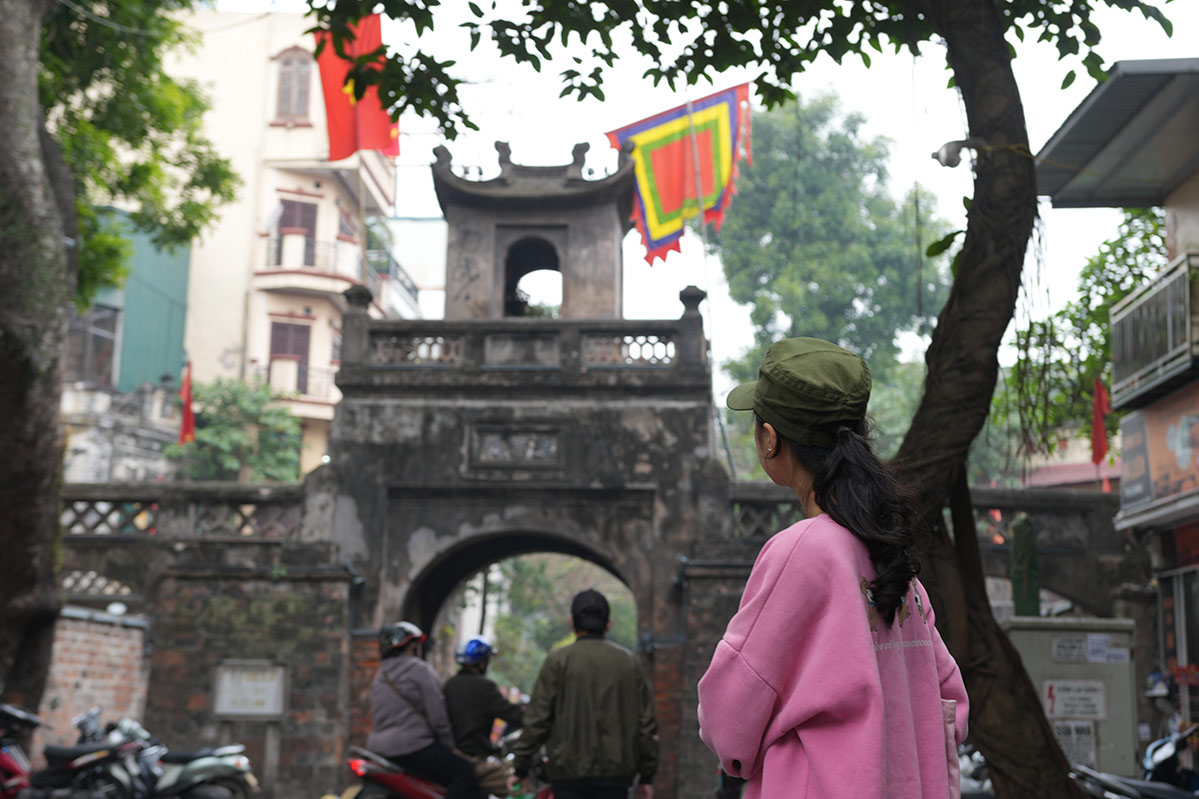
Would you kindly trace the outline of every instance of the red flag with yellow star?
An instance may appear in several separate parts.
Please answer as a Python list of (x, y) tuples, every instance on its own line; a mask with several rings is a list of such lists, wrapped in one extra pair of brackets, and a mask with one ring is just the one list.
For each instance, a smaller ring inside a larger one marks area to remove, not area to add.
[[(325, 104), (329, 147), (328, 161), (337, 161), (348, 157), (358, 150), (378, 150), (388, 157), (399, 156), (398, 125), (381, 105), (376, 86), (369, 86), (361, 99), (355, 99), (353, 85), (345, 80), (352, 64), (336, 53), (327, 31), (316, 33), (317, 44), (326, 43), (317, 59)], [(380, 14), (372, 14), (364, 17), (350, 27), (356, 37), (345, 44), (346, 55), (351, 58), (371, 53), (382, 47)]]

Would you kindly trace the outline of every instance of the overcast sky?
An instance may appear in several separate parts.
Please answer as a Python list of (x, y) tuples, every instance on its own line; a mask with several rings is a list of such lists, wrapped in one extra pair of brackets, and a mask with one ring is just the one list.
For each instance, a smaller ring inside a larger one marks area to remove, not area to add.
[[(487, 178), (498, 172), (494, 141), (509, 141), (514, 162), (535, 165), (568, 163), (573, 144), (584, 141), (591, 143), (587, 164), (599, 174), (615, 168), (616, 158), (603, 133), (686, 101), (688, 93), (675, 93), (641, 78), (646, 62), (623, 58), (606, 78), (606, 101), (559, 99), (561, 64), (547, 63), (540, 74), (502, 62), (486, 43), (475, 53), (468, 52), (466, 34), (455, 26), (466, 4), (447, 2), (437, 16), (438, 30), (420, 42), (458, 58), (458, 74), (472, 83), (461, 90), (462, 103), (482, 130), (444, 143), (429, 120), (402, 117), (398, 216), (439, 216), (428, 173), (434, 146), (446, 143), (457, 165), (478, 166)], [(843, 109), (864, 115), (867, 135), (886, 136), (891, 142), (890, 189), (898, 198), (917, 181), (938, 198), (938, 214), (957, 228), (965, 225), (962, 197), (971, 194), (971, 174), (966, 164), (950, 170), (933, 161), (930, 154), (947, 141), (966, 137), (964, 116), (956, 91), (948, 89), (943, 48), (930, 43), (919, 59), (908, 55), (873, 55), (871, 69), (850, 57), (841, 66), (824, 57), (793, 81), (795, 90), (806, 97), (830, 90), (838, 94)], [(705, 312), (717, 362), (740, 353), (751, 342), (747, 311), (728, 300), (718, 260), (704, 257), (695, 236), (685, 236), (683, 250), (650, 268), (635, 230), (625, 245), (625, 317), (658, 318), (682, 311), (676, 300), (679, 289), (691, 283), (710, 291)], [(1120, 215), (1114, 210), (1055, 210), (1043, 203), (1044, 275), (1030, 256), (1026, 265), (1026, 298), (1021, 300), (1022, 312), (1040, 314), (1072, 298), (1077, 271), (1115, 227)], [(1077, 62), (1058, 62), (1051, 44), (1033, 44), (1018, 44), (1015, 71), (1022, 93), (1032, 149), (1036, 152), (1095, 85)], [(1126, 12), (1104, 9), (1097, 14), (1106, 63), (1128, 59), (1193, 57), (1199, 36), (1199, 2), (1181, 0), (1162, 6), (1174, 23), (1174, 37), (1167, 38), (1157, 24)], [(227, 11), (304, 10), (304, 4), (295, 0), (226, 0), (217, 5)], [(691, 99), (753, 78), (749, 71), (714, 76), (714, 85), (689, 89)], [(405, 50), (414, 46), (414, 33), (400, 24), (384, 25), (385, 43)], [(1070, 68), (1078, 70), (1079, 78), (1066, 91), (1058, 88)], [(727, 381), (716, 378), (718, 397)], [(920, 348), (912, 343), (911, 357), (920, 357)]]

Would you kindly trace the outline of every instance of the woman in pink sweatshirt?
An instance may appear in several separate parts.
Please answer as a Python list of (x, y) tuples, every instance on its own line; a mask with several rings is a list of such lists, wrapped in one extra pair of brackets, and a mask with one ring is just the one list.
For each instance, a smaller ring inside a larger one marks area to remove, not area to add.
[(775, 342), (764, 356), (758, 381), (738, 387), (727, 398), (729, 408), (755, 412), (755, 444), (760, 463), (774, 482), (793, 489), (807, 518), (770, 538), (757, 558), (739, 605), (698, 688), (701, 736), (728, 774), (749, 780), (745, 799), (944, 799), (960, 795), (956, 750), (967, 732), (968, 701), (958, 667), (939, 636), (927, 593), (917, 579), (909, 508), (892, 475), (870, 449), (864, 419), (871, 383), (868, 367), (859, 356), (819, 339), (797, 338)]

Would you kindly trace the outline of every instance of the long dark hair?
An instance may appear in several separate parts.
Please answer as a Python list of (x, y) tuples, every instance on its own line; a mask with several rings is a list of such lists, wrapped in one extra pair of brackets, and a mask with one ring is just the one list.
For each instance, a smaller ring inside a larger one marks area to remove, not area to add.
[(870, 446), (866, 422), (835, 425), (836, 444), (831, 448), (801, 445), (779, 434), (799, 463), (813, 475), (813, 487), (816, 503), (835, 521), (849, 530), (866, 545), (877, 575), (870, 585), (872, 599), (881, 618), (889, 625), (920, 567), (913, 555), (914, 543), (911, 497), (901, 488), (890, 468), (877, 457)]

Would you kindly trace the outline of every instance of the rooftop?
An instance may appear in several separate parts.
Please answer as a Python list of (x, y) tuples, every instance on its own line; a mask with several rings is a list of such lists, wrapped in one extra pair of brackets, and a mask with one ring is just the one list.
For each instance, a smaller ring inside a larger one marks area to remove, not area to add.
[(1049, 195), (1054, 207), (1161, 207), (1170, 193), (1199, 169), (1199, 58), (1116, 61), (1106, 81), (1096, 86), (1037, 154), (1036, 174), (1039, 195)]

